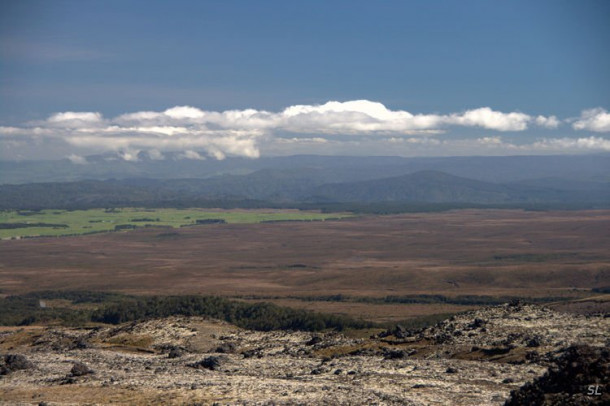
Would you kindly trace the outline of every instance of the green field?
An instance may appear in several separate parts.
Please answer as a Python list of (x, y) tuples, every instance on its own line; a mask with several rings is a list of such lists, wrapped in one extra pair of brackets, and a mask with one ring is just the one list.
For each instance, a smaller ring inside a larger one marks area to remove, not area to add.
[(350, 216), (346, 213), (323, 213), (307, 211), (289, 210), (235, 210), (227, 211), (204, 209), (175, 209), (171, 208), (155, 209), (122, 208), (118, 209), (96, 209), (68, 211), (64, 210), (18, 211), (0, 211), (0, 239), (45, 236), (62, 236), (114, 231), (120, 231), (144, 227), (169, 227), (176, 228), (186, 226), (197, 225), (197, 220), (223, 220), (227, 223), (254, 223), (280, 221), (319, 221)]

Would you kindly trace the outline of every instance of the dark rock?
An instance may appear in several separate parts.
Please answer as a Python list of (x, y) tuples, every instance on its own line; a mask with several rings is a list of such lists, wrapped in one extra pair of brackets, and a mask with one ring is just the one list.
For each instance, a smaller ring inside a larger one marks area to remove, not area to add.
[(403, 325), (397, 324), (394, 329), (393, 334), (396, 338), (405, 338), (409, 336), (409, 335), (408, 331), (402, 326)]
[(378, 338), (383, 338), (391, 336), (393, 336), (397, 338), (402, 339), (412, 336), (412, 332), (403, 326), (399, 324), (397, 324), (394, 328), (390, 329), (387, 330), (378, 334), (377, 335)]
[(407, 351), (403, 350), (385, 350), (384, 353), (384, 358), (387, 359), (400, 359), (407, 358), (409, 354), (408, 353)]
[(539, 347), (541, 344), (540, 338), (537, 336), (536, 336), (529, 338), (529, 337), (525, 339), (526, 341), (526, 346), (529, 347)]
[(521, 339), (521, 334), (517, 333), (511, 333), (507, 335), (507, 336), (502, 342), (503, 345), (507, 346), (517, 341), (520, 341)]
[(529, 362), (537, 363), (541, 361), (541, 358), (537, 351), (528, 351), (525, 356), (526, 360), (531, 361)]
[(87, 349), (92, 347), (92, 345), (86, 340), (82, 338), (80, 339), (79, 339), (75, 342), (74, 347), (77, 349)]
[(453, 374), (458, 372), (458, 369), (453, 367), (449, 367), (446, 369), (446, 373), (450, 373)]
[(468, 328), (473, 329), (480, 328), (484, 326), (487, 322), (484, 320), (480, 318), (475, 318), (472, 323), (471, 322), (468, 326)]
[(16, 370), (21, 370), (30, 369), (34, 368), (34, 364), (30, 361), (24, 356), (20, 354), (7, 354), (4, 358), (4, 362), (7, 367), (11, 370), (15, 371)]
[(260, 351), (252, 349), (250, 350), (245, 350), (241, 352), (244, 358), (254, 358), (252, 357), (262, 358), (263, 356), (263, 355)]
[(234, 343), (230, 342), (224, 342), (216, 348), (215, 352), (220, 353), (224, 353), (228, 354), (237, 352), (236, 351), (236, 346)]
[(376, 335), (377, 338), (384, 338), (390, 336), (392, 334), (390, 330), (386, 330), (386, 331), (381, 332)]
[(182, 348), (178, 347), (174, 347), (170, 349), (168, 353), (168, 358), (173, 359), (178, 358), (184, 355), (185, 351)]
[(524, 303), (520, 300), (518, 299), (514, 299), (508, 304), (509, 308), (514, 308), (515, 310), (519, 310), (523, 307)]
[(501, 382), (505, 384), (514, 383), (514, 379), (510, 378), (506, 378)]
[(318, 336), (313, 336), (312, 338), (305, 343), (305, 345), (310, 346), (312, 346), (318, 344), (322, 342), (322, 338)]
[(318, 375), (323, 373), (325, 371), (321, 368), (316, 368), (311, 371), (312, 376), (313, 375)]
[(12, 372), (19, 370), (25, 370), (35, 368), (34, 364), (30, 361), (24, 356), (20, 354), (6, 354), (3, 358), (4, 365), (0, 365), (0, 375), (6, 375)]
[(531, 405), (606, 405), (610, 404), (610, 392), (607, 385), (607, 380), (610, 375), (610, 349), (585, 346), (572, 346), (567, 349), (564, 354), (555, 359), (555, 366), (551, 367), (547, 373), (531, 382), (527, 383), (517, 390), (512, 391), (510, 397), (506, 402), (504, 406)]
[(220, 357), (214, 356), (210, 356), (200, 361), (193, 363), (187, 364), (187, 366), (198, 369), (204, 369), (215, 370), (219, 369), (221, 365), (225, 359)]
[(94, 373), (94, 371), (86, 365), (80, 362), (75, 362), (71, 370), (70, 374), (74, 377), (83, 376)]
[(339, 375), (343, 373), (343, 370), (341, 369), (336, 369), (334, 372), (335, 375)]
[(437, 344), (442, 344), (449, 343), (453, 341), (452, 336), (446, 333), (441, 333), (434, 336), (434, 339)]
[(69, 384), (73, 384), (77, 382), (77, 379), (75, 377), (71, 377), (69, 376), (65, 378), (59, 383), (62, 385)]

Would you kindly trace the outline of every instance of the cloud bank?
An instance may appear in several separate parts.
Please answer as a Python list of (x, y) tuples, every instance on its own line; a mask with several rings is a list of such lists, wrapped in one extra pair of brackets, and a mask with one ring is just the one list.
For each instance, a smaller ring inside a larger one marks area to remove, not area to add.
[[(277, 112), (253, 109), (218, 111), (208, 111), (190, 106), (176, 106), (163, 111), (140, 111), (106, 119), (100, 112), (58, 112), (43, 120), (12, 127), (0, 127), (1, 141), (26, 144), (52, 140), (74, 149), (65, 155), (75, 163), (82, 163), (80, 151), (103, 153), (114, 152), (124, 160), (138, 160), (144, 151), (150, 159), (164, 159), (164, 153), (175, 152), (174, 156), (186, 159), (223, 159), (227, 156), (259, 158), (261, 145), (280, 145), (284, 147), (306, 145), (319, 147), (338, 137), (366, 138), (365, 144), (390, 138), (401, 139), (413, 145), (448, 145), (456, 140), (437, 141), (433, 136), (445, 134), (452, 128), (477, 128), (492, 132), (523, 132), (530, 128), (557, 129), (563, 122), (554, 116), (531, 115), (521, 112), (501, 112), (485, 107), (449, 114), (415, 114), (402, 110), (391, 110), (381, 103), (365, 100), (341, 102), (333, 101), (318, 105), (294, 105)], [(602, 108), (583, 111), (578, 119), (570, 121), (574, 130), (605, 132), (610, 131), (610, 115)], [(607, 150), (607, 139), (583, 137), (577, 142), (570, 138), (538, 141), (537, 148), (547, 145), (551, 149), (562, 148), (586, 148)], [(503, 143), (498, 136), (491, 135), (480, 139), (473, 145), (511, 148), (509, 144)]]

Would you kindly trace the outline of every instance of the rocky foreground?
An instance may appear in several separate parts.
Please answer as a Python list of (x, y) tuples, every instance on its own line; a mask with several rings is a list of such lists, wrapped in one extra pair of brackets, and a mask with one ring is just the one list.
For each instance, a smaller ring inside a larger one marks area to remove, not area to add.
[(535, 305), (511, 304), (483, 309), (455, 316), (432, 327), (414, 332), (399, 327), (365, 339), (349, 338), (339, 333), (259, 332), (244, 330), (223, 322), (195, 317), (175, 317), (116, 326), (83, 329), (52, 327), (8, 328), (0, 331), (0, 404), (208, 404), (271, 405), (275, 404), (382, 405), (475, 405), (532, 404), (610, 404), (609, 374), (610, 319), (602, 315), (588, 316), (561, 313)]

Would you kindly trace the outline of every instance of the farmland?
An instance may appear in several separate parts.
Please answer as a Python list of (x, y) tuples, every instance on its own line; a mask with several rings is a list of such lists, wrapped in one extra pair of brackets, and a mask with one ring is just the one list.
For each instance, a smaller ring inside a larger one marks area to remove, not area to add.
[(332, 218), (345, 217), (349, 214), (324, 214), (316, 212), (308, 212), (296, 210), (238, 210), (178, 209), (169, 208), (157, 209), (127, 208), (111, 209), (67, 210), (9, 211), (0, 211), (0, 239), (46, 236), (61, 236), (87, 234), (142, 228), (158, 227), (177, 228), (199, 224), (222, 222), (230, 224), (248, 224), (264, 222), (285, 221), (320, 221)]

